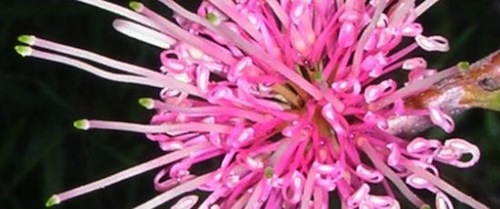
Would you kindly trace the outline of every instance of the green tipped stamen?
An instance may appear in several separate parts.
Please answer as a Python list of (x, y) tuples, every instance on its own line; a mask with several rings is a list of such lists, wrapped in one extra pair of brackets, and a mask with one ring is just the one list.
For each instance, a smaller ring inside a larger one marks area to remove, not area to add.
[(430, 205), (426, 204), (424, 205), (423, 205), (419, 208), (422, 209), (432, 209), (432, 207)]
[(33, 45), (34, 44), (36, 39), (35, 36), (29, 35), (23, 35), (19, 36), (17, 40), (22, 43), (29, 45)]
[(459, 71), (462, 73), (467, 72), (465, 71), (469, 70), (470, 67), (470, 63), (466, 61), (462, 61), (460, 62), (456, 65)]
[(210, 23), (215, 24), (218, 20), (217, 16), (212, 12), (209, 12), (206, 16), (206, 18)]
[(45, 206), (47, 207), (51, 207), (55, 205), (60, 203), (60, 201), (58, 197), (54, 195), (52, 196), (46, 201)]
[(82, 120), (78, 120), (73, 123), (73, 126), (78, 129), (85, 130), (87, 130), (89, 127), (89, 121), (85, 119), (80, 119)]
[(144, 107), (148, 109), (152, 109), (154, 106), (154, 100), (149, 98), (140, 98), (138, 101), (139, 104)]
[(143, 7), (143, 4), (139, 2), (133, 1), (132, 0), (129, 4), (129, 7), (133, 10), (137, 12), (141, 11)]
[(31, 47), (27, 46), (19, 45), (15, 46), (14, 48), (18, 54), (19, 54), (23, 57), (28, 56), (30, 55), (32, 51)]
[(273, 177), (274, 173), (273, 169), (270, 167), (266, 167), (264, 171), (264, 174), (265, 178), (269, 179)]

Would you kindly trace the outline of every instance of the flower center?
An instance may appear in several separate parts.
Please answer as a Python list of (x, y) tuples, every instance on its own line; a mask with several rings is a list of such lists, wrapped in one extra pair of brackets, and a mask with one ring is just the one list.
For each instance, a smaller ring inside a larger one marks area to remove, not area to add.
[[(276, 84), (272, 87), (278, 98), (283, 98), (282, 106), (289, 112), (299, 115), (299, 122), (307, 122), (314, 132), (316, 132), (318, 138), (322, 139), (322, 143), (328, 143), (332, 146), (334, 153), (339, 153), (339, 145), (335, 131), (325, 117), (323, 112), (324, 110), (324, 106), (328, 104), (328, 102), (324, 100), (317, 101), (301, 88), (292, 82), (285, 82), (287, 83)], [(310, 67), (302, 65), (298, 65), (293, 69), (306, 80), (320, 89), (327, 89), (330, 82), (326, 81), (322, 76), (322, 65), (320, 63), (315, 67)], [(333, 76), (330, 76), (329, 80), (333, 80)]]

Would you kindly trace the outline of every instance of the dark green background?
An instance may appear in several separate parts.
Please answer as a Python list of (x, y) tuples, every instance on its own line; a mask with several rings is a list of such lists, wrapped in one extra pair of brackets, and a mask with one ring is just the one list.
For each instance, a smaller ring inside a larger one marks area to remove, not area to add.
[[(114, 15), (74, 1), (62, 0), (18, 0), (2, 2), (0, 9), (0, 202), (0, 208), (42, 208), (46, 200), (50, 195), (108, 175), (162, 154), (155, 144), (150, 142), (141, 134), (94, 130), (85, 132), (73, 129), (72, 122), (77, 119), (89, 118), (130, 121), (146, 124), (153, 113), (140, 107), (136, 102), (139, 97), (157, 97), (157, 89), (107, 81), (68, 66), (30, 58), (22, 58), (14, 53), (13, 46), (17, 44), (16, 37), (21, 34), (31, 34), (80, 47), (115, 58), (151, 68), (157, 68), (159, 50), (128, 38), (114, 31), (111, 26)], [(452, 48), (450, 54), (433, 53), (427, 56), (432, 67), (443, 68), (462, 60), (475, 61), (500, 47), (500, 0), (442, 0), (420, 19), (425, 27), (425, 35), (441, 34), (449, 38)], [(494, 208), (500, 208), (500, 114), (488, 111), (472, 110), (459, 117), (456, 130), (451, 136), (466, 138), (478, 145), (482, 151), (481, 161), (474, 168), (463, 170), (447, 167), (442, 167), (442, 176), (462, 190)], [(157, 194), (151, 185), (155, 172), (150, 172), (105, 189), (69, 201), (55, 208), (129, 208), (150, 198)], [(428, 134), (443, 137), (442, 132), (430, 130)], [(166, 8), (160, 8), (164, 14), (168, 14)], [(127, 1), (116, 1), (123, 6)], [(466, 208), (458, 204), (456, 208)]]

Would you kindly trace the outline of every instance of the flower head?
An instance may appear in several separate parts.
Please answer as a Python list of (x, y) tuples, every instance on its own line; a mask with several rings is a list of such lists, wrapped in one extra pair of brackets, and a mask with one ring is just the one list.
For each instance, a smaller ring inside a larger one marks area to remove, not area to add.
[[(423, 58), (408, 58), (408, 54), (417, 48), (441, 52), (449, 50), (447, 40), (440, 36), (426, 36), (416, 18), (437, 1), (427, 0), (417, 5), (413, 0), (388, 1), (384, 0), (361, 1), (351, 0), (324, 1), (318, 0), (250, 0), (232, 1), (204, 0), (194, 14), (171, 0), (159, 0), (175, 12), (176, 25), (138, 2), (131, 2), (132, 11), (101, 0), (78, 0), (85, 3), (113, 12), (126, 18), (117, 20), (112, 24), (119, 32), (164, 49), (160, 56), (162, 65), (159, 72), (108, 58), (90, 52), (32, 36), (21, 36), (19, 40), (33, 47), (19, 46), (15, 49), (21, 54), (68, 64), (111, 80), (161, 88), (159, 99), (141, 98), (138, 103), (149, 109), (155, 109), (155, 114), (148, 125), (98, 120), (79, 120), (73, 125), (81, 129), (110, 129), (145, 133), (149, 139), (156, 142), (167, 154), (101, 180), (55, 195), (47, 202), (48, 206), (106, 186), (155, 168), (161, 168), (154, 180), (155, 189), (162, 193), (137, 208), (153, 208), (189, 191), (198, 190), (209, 192), (208, 197), (200, 201), (196, 195), (184, 196), (173, 208), (190, 208), (196, 205), (203, 208), (327, 208), (334, 193), (340, 201), (342, 208), (401, 208), (394, 192), (398, 191), (418, 208), (430, 207), (415, 194), (414, 190), (426, 190), (436, 195), (436, 208), (453, 208), (449, 195), (476, 208), (487, 208), (440, 179), (435, 162), (465, 168), (476, 164), (480, 153), (476, 146), (458, 138), (441, 141), (419, 137), (406, 141), (402, 136), (416, 133), (433, 124), (448, 132), (454, 131), (454, 123), (450, 115), (468, 108), (474, 104), (461, 102), (468, 92), (462, 88), (442, 88), (437, 82), (457, 75), (464, 65), (439, 72), (429, 69)], [(217, 157), (222, 157), (218, 167), (197, 176), (191, 173), (191, 167)], [(389, 74), (399, 69), (408, 71), (408, 82), (399, 85)], [(115, 73), (98, 68), (81, 60), (98, 63), (123, 72)], [(447, 94), (431, 94), (429, 87), (432, 91), (443, 90)], [(415, 96), (427, 92), (429, 96)]]

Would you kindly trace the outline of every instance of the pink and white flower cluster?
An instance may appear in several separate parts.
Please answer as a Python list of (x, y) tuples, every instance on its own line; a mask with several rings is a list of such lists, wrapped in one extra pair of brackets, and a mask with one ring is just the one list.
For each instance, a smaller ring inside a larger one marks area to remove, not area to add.
[[(440, 179), (436, 163), (465, 168), (475, 164), (481, 154), (476, 146), (458, 138), (441, 141), (419, 137), (410, 140), (402, 139), (402, 135), (419, 131), (412, 129), (409, 120), (424, 119), (448, 132), (454, 131), (454, 123), (443, 103), (438, 101), (421, 106), (410, 105), (405, 99), (427, 89), (435, 83), (458, 72), (455, 67), (439, 72), (429, 69), (424, 59), (408, 55), (416, 49), (443, 52), (449, 49), (447, 40), (441, 36), (427, 35), (416, 19), (437, 1), (426, 0), (417, 5), (414, 0), (373, 0), (369, 1), (347, 0), (204, 0), (194, 14), (171, 0), (158, 0), (174, 11), (175, 24), (139, 3), (132, 1), (130, 10), (102, 0), (78, 0), (125, 17), (112, 24), (119, 32), (164, 49), (160, 56), (162, 64), (159, 72), (112, 59), (83, 50), (31, 36), (21, 36), (20, 41), (31, 46), (19, 46), (15, 49), (21, 54), (68, 64), (110, 80), (157, 87), (161, 90), (159, 99), (142, 98), (140, 104), (156, 111), (149, 125), (97, 120), (78, 120), (74, 126), (83, 129), (111, 129), (145, 133), (149, 139), (158, 143), (165, 155), (98, 181), (55, 195), (47, 202), (48, 206), (112, 184), (152, 169), (161, 168), (153, 182), (160, 194), (137, 208), (153, 208), (193, 190), (208, 192), (208, 197), (200, 201), (196, 195), (185, 195), (172, 208), (303, 208), (328, 208), (332, 202), (340, 202), (340, 208), (399, 208), (402, 195), (418, 208), (431, 208), (414, 191), (425, 190), (435, 194), (435, 208), (453, 208), (449, 195), (475, 208), (488, 208)], [(221, 159), (216, 168), (207, 168), (203, 175), (194, 175), (190, 167), (216, 158)], [(390, 73), (397, 70), (408, 71), (407, 83), (398, 83)], [(121, 73), (89, 64), (98, 63)]]

